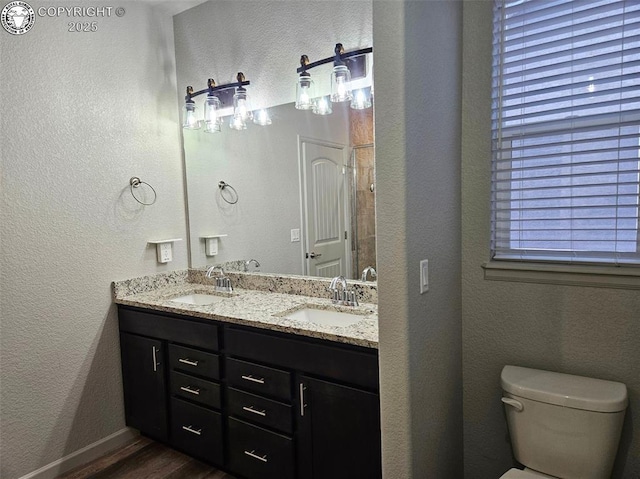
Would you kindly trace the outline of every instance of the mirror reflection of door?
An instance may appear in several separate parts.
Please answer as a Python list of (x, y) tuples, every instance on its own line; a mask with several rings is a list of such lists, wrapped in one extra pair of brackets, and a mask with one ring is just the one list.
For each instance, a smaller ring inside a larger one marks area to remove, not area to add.
[(340, 275), (347, 275), (351, 268), (348, 244), (347, 212), (345, 196), (346, 146), (305, 139), (300, 139), (302, 209), (303, 219), (305, 227), (305, 274), (322, 277), (334, 277)]

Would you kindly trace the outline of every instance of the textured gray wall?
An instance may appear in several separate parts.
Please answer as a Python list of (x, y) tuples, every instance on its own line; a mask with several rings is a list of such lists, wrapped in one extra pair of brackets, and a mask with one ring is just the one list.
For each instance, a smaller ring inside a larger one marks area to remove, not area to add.
[(637, 479), (640, 475), (640, 418), (638, 412), (640, 405), (640, 294), (636, 291), (567, 286), (485, 281), (480, 265), (488, 260), (490, 231), (490, 159), (492, 2), (464, 1), (463, 133), (462, 218), (463, 258), (462, 265), (463, 305), (464, 447), (465, 479), (482, 479), (498, 477), (514, 465), (506, 424), (500, 400), (500, 372), (505, 363), (620, 381), (627, 384), (631, 400), (624, 426), (622, 439), (612, 478)]
[[(2, 175), (0, 289), (2, 293), (1, 309), (0, 404), (0, 478), (15, 479), (124, 428), (117, 322), (109, 282), (141, 275), (187, 267), (186, 241), (176, 243), (174, 262), (161, 266), (156, 263), (155, 250), (145, 244), (152, 238), (186, 237), (171, 17), (143, 3), (122, 3), (126, 16), (98, 19), (97, 33), (67, 33), (68, 18), (37, 18), (34, 28), (22, 37), (0, 32), (2, 66), (0, 70)], [(141, 208), (129, 194), (128, 180), (135, 175), (152, 184), (159, 195), (156, 205)], [(30, 2), (35, 9), (43, 4)]]
[[(459, 479), (462, 475), (461, 301), (460, 296), (460, 96), (462, 3), (454, 1), (374, 2), (373, 13), (376, 107), (375, 111), (378, 260), (382, 429), (384, 478), (417, 478)], [(429, 258), (431, 290), (423, 296), (419, 294), (419, 260)]]

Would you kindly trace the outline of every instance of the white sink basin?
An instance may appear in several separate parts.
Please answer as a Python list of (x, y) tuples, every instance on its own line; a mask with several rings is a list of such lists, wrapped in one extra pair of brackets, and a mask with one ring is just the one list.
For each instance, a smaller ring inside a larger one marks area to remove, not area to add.
[(172, 302), (195, 305), (207, 305), (215, 303), (227, 299), (223, 296), (219, 296), (208, 294), (194, 293), (177, 297), (170, 300)]
[(289, 319), (313, 323), (326, 326), (343, 327), (349, 326), (363, 320), (364, 314), (342, 312), (336, 311), (305, 307), (306, 308), (299, 309), (293, 312), (284, 314), (284, 317)]

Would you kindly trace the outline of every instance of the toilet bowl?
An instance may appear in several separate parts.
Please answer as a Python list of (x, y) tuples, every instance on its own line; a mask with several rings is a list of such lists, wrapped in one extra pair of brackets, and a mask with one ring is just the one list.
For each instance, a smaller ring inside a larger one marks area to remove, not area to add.
[(512, 468), (500, 477), (500, 479), (559, 479), (552, 476), (550, 476), (528, 469), (522, 470), (520, 469)]
[(503, 395), (501, 399), (504, 404), (514, 456), (526, 469), (510, 469), (500, 479), (609, 479), (617, 450), (628, 400), (626, 386), (622, 383), (514, 366), (504, 366), (501, 376)]

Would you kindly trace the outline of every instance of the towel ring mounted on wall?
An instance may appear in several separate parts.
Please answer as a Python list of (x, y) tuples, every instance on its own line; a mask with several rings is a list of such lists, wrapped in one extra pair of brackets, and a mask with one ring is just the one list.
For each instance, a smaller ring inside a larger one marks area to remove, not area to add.
[[(157, 197), (157, 194), (155, 190), (149, 183), (142, 181), (137, 177), (130, 177), (130, 188), (131, 194), (136, 201), (141, 204), (147, 206), (153, 205), (156, 201)], [(145, 202), (138, 198), (134, 192), (134, 188), (138, 188), (142, 185), (145, 185), (149, 187), (153, 193), (153, 200), (150, 202)]]
[[(218, 184), (221, 194), (222, 199), (227, 203), (232, 205), (237, 203), (239, 199), (238, 193), (232, 186), (221, 180)], [(230, 199), (226, 198), (224, 192), (224, 191), (228, 189), (233, 193), (229, 193)]]

